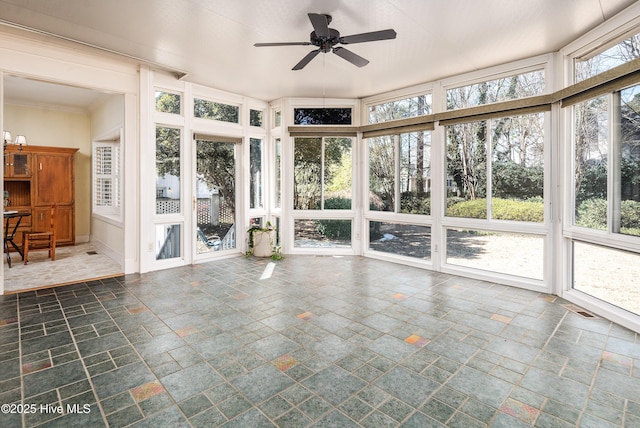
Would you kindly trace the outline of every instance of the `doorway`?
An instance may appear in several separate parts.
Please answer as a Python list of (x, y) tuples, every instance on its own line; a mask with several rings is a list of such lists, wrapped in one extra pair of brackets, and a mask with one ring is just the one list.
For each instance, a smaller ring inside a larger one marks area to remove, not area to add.
[[(56, 261), (48, 260), (46, 251), (34, 253), (28, 265), (24, 266), (16, 252), (11, 270), (5, 263), (3, 271), (3, 291), (7, 292), (82, 281), (122, 274), (124, 270), (124, 215), (107, 212), (97, 213), (92, 205), (94, 199), (92, 142), (99, 136), (104, 136), (116, 129), (120, 146), (124, 141), (120, 131), (125, 118), (125, 95), (93, 89), (79, 87), (5, 74), (2, 78), (3, 128), (15, 135), (24, 135), (27, 146), (43, 147), (45, 151), (54, 148), (68, 149), (73, 148), (79, 151), (74, 157), (75, 170), (74, 175), (74, 201), (75, 213), (72, 221), (66, 222), (75, 235), (56, 250)], [(30, 202), (15, 203), (15, 208), (29, 209)]]
[(241, 247), (237, 241), (238, 208), (238, 202), (242, 200), (238, 185), (238, 175), (239, 167), (238, 162), (241, 139), (197, 134), (194, 139), (193, 162), (193, 192), (192, 197), (193, 211), (194, 239), (193, 259), (199, 259), (212, 258), (238, 252)]

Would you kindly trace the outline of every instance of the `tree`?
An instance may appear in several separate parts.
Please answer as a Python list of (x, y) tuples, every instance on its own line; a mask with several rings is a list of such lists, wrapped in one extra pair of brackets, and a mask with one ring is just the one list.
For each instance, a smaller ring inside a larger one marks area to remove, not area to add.
[(194, 101), (194, 117), (235, 123), (239, 123), (239, 107), (196, 98)]
[(229, 207), (235, 214), (235, 144), (227, 142), (219, 142), (204, 140), (197, 141), (196, 162), (196, 167), (199, 178), (205, 182), (209, 188), (217, 188), (220, 195), (223, 199), (226, 206)]
[(351, 187), (352, 165), (351, 158), (352, 142), (351, 138), (321, 138), (296, 138), (294, 146), (294, 209), (322, 209), (321, 198), (324, 192), (336, 192), (343, 191), (341, 197), (345, 198), (351, 194)]
[(321, 191), (321, 181), (322, 157), (322, 138), (296, 138), (294, 144), (294, 199), (293, 203), (294, 209), (316, 209), (319, 207)]
[[(422, 196), (425, 192), (424, 155), (424, 144), (425, 144), (423, 132), (417, 132), (417, 144), (416, 151), (417, 149), (416, 170), (416, 193)], [(426, 95), (418, 96), (418, 115), (422, 115), (426, 114)]]
[(385, 211), (394, 211), (395, 203), (395, 183), (394, 152), (393, 137), (389, 136), (372, 138), (369, 143), (369, 187), (371, 192), (380, 198), (382, 202), (382, 206), (373, 206), (370, 208)]
[(162, 127), (156, 127), (156, 162), (157, 174), (162, 177), (166, 176), (168, 174), (180, 177), (180, 129), (176, 128)]
[(486, 135), (486, 121), (461, 124), (452, 125), (447, 128), (447, 174), (455, 180), (458, 189), (462, 189), (462, 196), (469, 200), (486, 197), (486, 152), (484, 136)]
[(607, 173), (606, 162), (608, 151), (607, 128), (607, 113), (608, 105), (606, 97), (598, 97), (579, 104), (574, 107), (575, 133), (574, 151), (575, 167), (574, 175), (575, 183), (575, 203), (576, 209), (584, 200), (596, 197), (607, 199)]
[(543, 131), (544, 117), (542, 113), (496, 119), (492, 121), (492, 197), (515, 199), (529, 199), (535, 197), (543, 197), (544, 179), (544, 135)]
[(352, 108), (296, 108), (294, 111), (294, 125), (352, 125)]
[(164, 92), (156, 92), (156, 111), (160, 112), (176, 114), (181, 114), (181, 108), (180, 95)]
[(255, 208), (262, 207), (263, 204), (261, 191), (262, 187), (262, 140), (253, 138), (250, 138), (250, 148), (249, 152), (250, 154), (249, 171), (250, 169), (249, 178), (250, 208)]

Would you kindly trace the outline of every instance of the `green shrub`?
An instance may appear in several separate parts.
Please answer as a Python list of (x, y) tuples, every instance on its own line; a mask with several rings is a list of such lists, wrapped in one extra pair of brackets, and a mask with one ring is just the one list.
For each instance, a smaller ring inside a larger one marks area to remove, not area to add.
[(351, 220), (315, 220), (316, 228), (319, 234), (324, 236), (329, 239), (350, 240), (351, 238)]
[(474, 200), (465, 200), (447, 207), (446, 214), (449, 216), (458, 217), (487, 219), (487, 203), (486, 199), (476, 199)]
[[(621, 202), (621, 228), (630, 229), (640, 229), (640, 202), (631, 200), (625, 200)], [(632, 233), (635, 235), (636, 233)]]
[[(592, 198), (584, 201), (579, 205), (576, 215), (576, 225), (592, 229), (603, 230), (607, 230), (607, 214), (608, 204), (606, 199), (600, 198)], [(620, 230), (623, 234), (640, 236), (640, 202), (631, 200), (625, 200), (621, 202), (620, 211)]]
[[(542, 198), (535, 198), (525, 201), (506, 199), (492, 198), (492, 218), (498, 220), (524, 221), (531, 222), (543, 222), (544, 218), (544, 204)], [(447, 208), (447, 215), (457, 217), (487, 219), (487, 200), (483, 198), (455, 203)]]
[[(316, 226), (318, 233), (330, 239), (351, 240), (351, 220), (315, 220)], [(324, 205), (326, 209), (351, 209), (351, 199), (335, 197), (337, 198), (327, 198)]]
[(499, 198), (514, 198), (517, 200), (528, 200), (534, 197), (541, 197), (543, 190), (544, 174), (544, 170), (543, 166), (526, 167), (512, 161), (502, 161), (500, 162), (494, 162), (492, 166), (493, 182), (493, 195)]
[(544, 220), (544, 204), (542, 199), (537, 198), (523, 201), (517, 200), (493, 198), (492, 203), (492, 218), (499, 220), (504, 220), (521, 221), (542, 223)]
[(400, 209), (402, 213), (416, 214), (420, 214), (429, 215), (431, 212), (430, 196), (428, 193), (420, 194), (416, 194), (413, 192), (404, 192), (401, 194), (400, 205), (401, 203)]
[(448, 196), (446, 201), (447, 207), (448, 208), (459, 203), (467, 201), (466, 200), (466, 199), (462, 197), (456, 196)]
[(350, 210), (352, 207), (350, 198), (334, 197), (332, 198), (328, 198), (325, 200), (324, 207), (326, 209), (341, 209)]
[(578, 207), (576, 214), (576, 225), (592, 229), (605, 230), (607, 229), (607, 200), (600, 198), (591, 198), (582, 202)]

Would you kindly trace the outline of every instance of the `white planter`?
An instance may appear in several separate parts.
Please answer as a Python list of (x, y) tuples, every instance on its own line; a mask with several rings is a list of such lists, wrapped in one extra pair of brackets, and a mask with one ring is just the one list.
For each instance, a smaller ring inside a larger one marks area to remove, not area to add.
[(275, 229), (270, 231), (253, 231), (253, 255), (257, 257), (271, 257), (272, 253), (272, 243), (275, 242), (276, 234)]

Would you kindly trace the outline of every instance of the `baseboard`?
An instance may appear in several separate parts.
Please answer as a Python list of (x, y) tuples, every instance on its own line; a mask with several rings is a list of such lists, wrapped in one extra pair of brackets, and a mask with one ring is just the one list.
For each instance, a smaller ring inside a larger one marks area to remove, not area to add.
[(90, 235), (76, 235), (75, 240), (75, 242), (76, 244), (87, 243), (90, 241)]
[(119, 252), (106, 245), (100, 241), (92, 240), (91, 243), (97, 250), (106, 255), (116, 262), (123, 268), (123, 255)]

